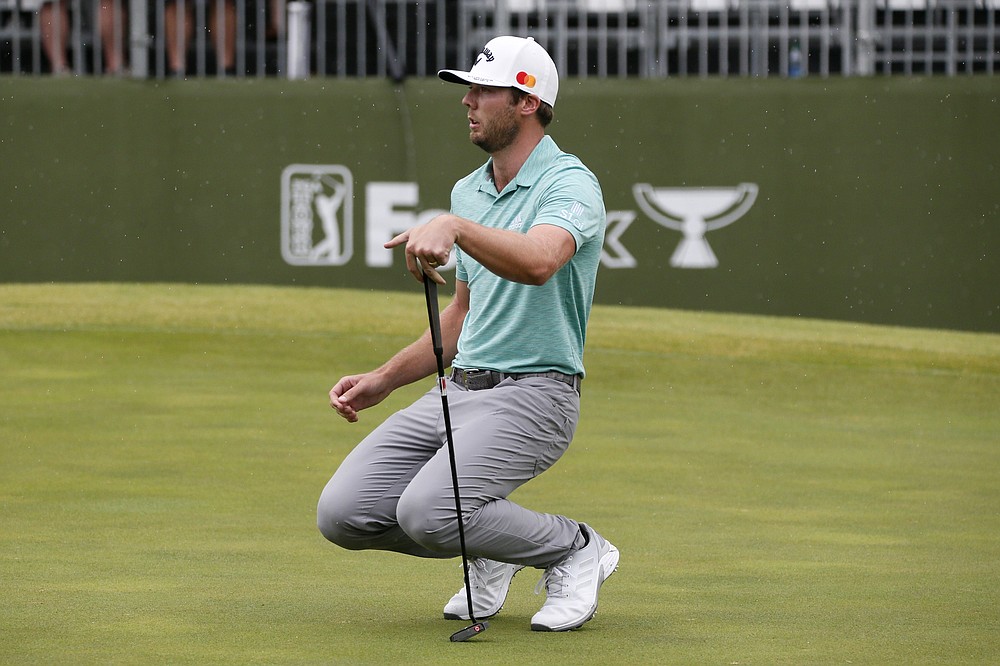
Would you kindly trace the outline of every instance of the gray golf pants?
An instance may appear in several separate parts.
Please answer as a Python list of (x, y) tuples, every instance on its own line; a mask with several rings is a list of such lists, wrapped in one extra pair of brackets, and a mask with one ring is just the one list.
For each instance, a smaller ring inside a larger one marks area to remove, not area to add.
[[(578, 543), (579, 523), (566, 517), (532, 511), (506, 499), (510, 493), (554, 464), (568, 448), (579, 418), (579, 396), (573, 388), (550, 378), (526, 378), (518, 380), (507, 379), (491, 389), (470, 391), (449, 381), (448, 395), (468, 555), (543, 568), (563, 558)], [(380, 425), (347, 456), (321, 493), (317, 513), (318, 528), (327, 539), (349, 550), (379, 549), (432, 558), (454, 557), (461, 554), (453, 489), (440, 394), (436, 384), (433, 389)]]

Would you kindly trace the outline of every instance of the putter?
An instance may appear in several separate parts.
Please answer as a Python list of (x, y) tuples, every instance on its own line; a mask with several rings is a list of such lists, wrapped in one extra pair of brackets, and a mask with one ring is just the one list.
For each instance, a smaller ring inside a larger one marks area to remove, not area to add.
[(443, 345), (436, 283), (424, 273), (423, 279), (432, 343), (437, 364), (438, 385), (442, 402), (443, 417), (450, 463), (464, 578), (470, 619), (474, 623), (450, 635), (450, 642), (463, 642), (485, 631), (489, 625), (486, 621), (478, 621), (474, 614), (464, 528), (462, 518), (462, 512), (455, 454), (447, 394), (447, 379), (444, 373), (443, 352)]

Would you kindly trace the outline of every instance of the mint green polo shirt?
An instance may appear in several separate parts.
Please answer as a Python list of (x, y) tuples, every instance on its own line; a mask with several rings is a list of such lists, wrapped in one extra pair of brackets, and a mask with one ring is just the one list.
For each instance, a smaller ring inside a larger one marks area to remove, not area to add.
[(493, 181), (491, 161), (456, 183), (451, 196), (451, 212), (485, 226), (525, 233), (536, 225), (554, 225), (569, 231), (576, 243), (575, 255), (541, 287), (511, 282), (490, 272), (460, 248), (456, 248), (456, 279), (467, 283), (470, 291), (470, 309), (461, 333), (454, 365), (466, 369), (487, 369), (513, 373), (556, 371), (568, 374), (584, 374), (583, 352), (606, 225), (606, 215), (601, 188), (595, 176), (577, 157), (561, 151), (551, 138), (545, 135), (512, 181), (498, 194)]

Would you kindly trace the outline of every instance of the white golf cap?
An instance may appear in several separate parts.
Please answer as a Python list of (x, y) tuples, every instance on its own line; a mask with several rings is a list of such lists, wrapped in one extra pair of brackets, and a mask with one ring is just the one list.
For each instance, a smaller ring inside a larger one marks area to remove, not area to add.
[(451, 70), (442, 70), (437, 73), (441, 79), (448, 82), (498, 87), (512, 87), (537, 96), (544, 102), (554, 107), (558, 91), (558, 75), (554, 62), (545, 49), (530, 37), (499, 36), (488, 42), (469, 71)]

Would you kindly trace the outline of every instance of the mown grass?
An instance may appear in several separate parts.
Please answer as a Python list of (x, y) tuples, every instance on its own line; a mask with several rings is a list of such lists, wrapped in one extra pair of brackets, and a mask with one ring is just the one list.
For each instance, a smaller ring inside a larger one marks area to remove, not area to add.
[(6, 663), (620, 663), (625, 664), (992, 663), (1000, 651), (1000, 336), (837, 323), (598, 306), (592, 319), (581, 425), (573, 446), (561, 463), (515, 495), (524, 505), (586, 519), (622, 549), (622, 567), (604, 588), (599, 616), (580, 631), (554, 635), (528, 632), (528, 620), (542, 601), (531, 593), (537, 574), (523, 571), (489, 633), (465, 645), (446, 641), (459, 625), (439, 619), (442, 604), (461, 585), (458, 564), (341, 550), (325, 542), (314, 528), (314, 501), (340, 459), (373, 426), (428, 387), (407, 386), (352, 426), (338, 420), (326, 405), (326, 390), (340, 375), (373, 367), (425, 327), (422, 297), (416, 284), (412, 294), (313, 289), (163, 285), (0, 285), (0, 660)]

